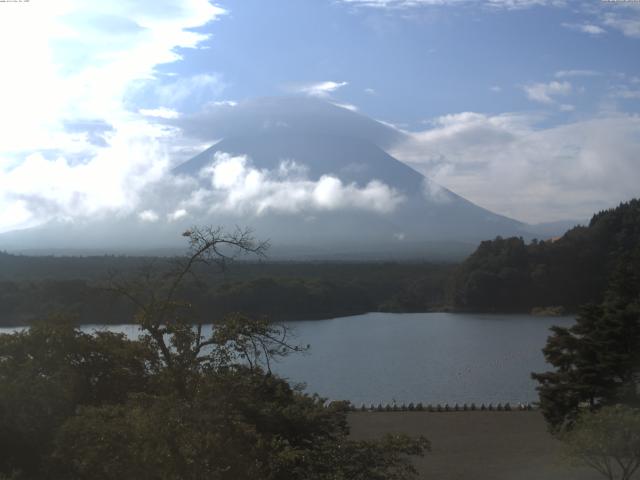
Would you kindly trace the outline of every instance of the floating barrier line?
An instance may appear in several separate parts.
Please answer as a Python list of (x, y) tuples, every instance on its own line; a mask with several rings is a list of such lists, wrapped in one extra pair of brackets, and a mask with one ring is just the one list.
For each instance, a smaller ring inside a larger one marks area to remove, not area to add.
[(359, 407), (353, 404), (349, 403), (349, 410), (355, 412), (359, 411), (364, 412), (402, 412), (411, 411), (434, 412), (450, 412), (473, 411), (529, 411), (536, 410), (537, 406), (531, 403), (520, 403), (512, 405), (508, 402), (495, 404), (491, 403), (478, 405), (474, 403), (468, 404), (455, 404), (451, 405), (447, 403), (443, 404), (426, 404), (420, 403), (398, 404), (397, 403), (387, 404), (369, 405), (363, 404)]

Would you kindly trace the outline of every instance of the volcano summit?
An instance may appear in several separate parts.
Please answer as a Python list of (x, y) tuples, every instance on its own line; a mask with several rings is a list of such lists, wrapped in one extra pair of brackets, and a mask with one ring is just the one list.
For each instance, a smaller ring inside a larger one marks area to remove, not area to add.
[(386, 152), (405, 139), (404, 132), (323, 100), (293, 97), (250, 100), (236, 105), (213, 106), (201, 113), (166, 121), (185, 136), (214, 144), (198, 155), (168, 171), (163, 179), (148, 186), (139, 196), (138, 204), (127, 212), (74, 221), (53, 221), (32, 229), (4, 234), (0, 239), (0, 247), (22, 250), (48, 248), (112, 250), (174, 247), (179, 245), (181, 231), (194, 223), (226, 226), (247, 225), (253, 228), (257, 237), (271, 239), (274, 256), (335, 257), (439, 256), (467, 252), (480, 240), (500, 235), (522, 234), (527, 227), (522, 223), (491, 212), (438, 185)]

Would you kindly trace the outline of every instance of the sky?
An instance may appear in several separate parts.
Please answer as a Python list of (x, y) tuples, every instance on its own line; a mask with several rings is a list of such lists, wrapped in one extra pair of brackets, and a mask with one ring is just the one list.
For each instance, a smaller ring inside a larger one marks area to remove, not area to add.
[(385, 123), (407, 134), (404, 142), (393, 147), (392, 154), (435, 181), (485, 208), (529, 223), (584, 218), (639, 194), (640, 166), (640, 2), (587, 0), (234, 0), (212, 3), (205, 0), (167, 0), (112, 2), (84, 0), (25, 0), (0, 3), (0, 232), (32, 226), (51, 219), (70, 220), (109, 214), (125, 215), (135, 211), (146, 188), (166, 176), (172, 166), (209, 146), (211, 142), (186, 137), (180, 127), (180, 118), (217, 105), (231, 106), (254, 97), (293, 95), (321, 98)]

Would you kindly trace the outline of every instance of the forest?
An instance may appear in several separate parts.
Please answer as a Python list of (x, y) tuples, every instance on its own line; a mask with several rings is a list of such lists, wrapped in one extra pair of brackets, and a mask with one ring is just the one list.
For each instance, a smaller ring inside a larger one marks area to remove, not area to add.
[[(181, 295), (186, 298), (213, 323), (228, 313), (240, 311), (249, 315), (264, 315), (276, 321), (329, 318), (375, 311), (402, 312), (446, 311), (475, 312), (520, 312), (576, 313), (582, 304), (602, 302), (609, 278), (617, 266), (638, 250), (640, 243), (640, 200), (632, 200), (612, 209), (596, 213), (587, 226), (577, 226), (556, 239), (526, 241), (518, 237), (500, 238), (485, 241), (461, 264), (426, 262), (295, 262), (260, 260), (241, 258), (218, 269), (195, 268), (195, 275), (181, 285)], [(130, 322), (134, 311), (132, 305), (109, 289), (110, 280), (121, 278), (135, 278), (159, 274), (170, 269), (176, 259), (171, 257), (134, 257), (109, 255), (82, 257), (33, 257), (0, 253), (0, 326), (25, 325), (54, 313), (75, 318), (77, 323), (105, 324)]]
[(535, 239), (528, 244), (521, 238), (499, 238), (482, 242), (474, 253), (458, 267), (452, 277), (447, 293), (447, 303), (458, 311), (491, 312), (529, 312), (533, 310), (555, 309), (574, 314), (582, 304), (601, 302), (611, 275), (622, 264), (629, 263), (630, 256), (637, 255), (640, 245), (640, 200), (634, 199), (615, 208), (595, 213), (587, 226), (577, 226), (567, 232), (560, 238), (540, 241)]
[[(197, 278), (183, 283), (181, 294), (199, 309), (208, 313), (211, 323), (231, 312), (241, 311), (253, 315), (266, 315), (274, 320), (317, 319), (376, 311), (424, 311), (440, 309), (444, 302), (446, 281), (454, 265), (445, 263), (335, 262), (271, 262), (267, 261), (245, 260), (236, 261), (222, 269), (196, 268)], [(112, 278), (133, 278), (169, 269), (176, 259), (165, 257), (137, 257), (115, 256), (85, 257), (30, 257), (0, 253), (0, 325), (23, 325), (53, 313), (76, 317), (78, 323), (106, 324), (130, 322), (133, 312), (132, 305), (109, 290), (108, 285)]]

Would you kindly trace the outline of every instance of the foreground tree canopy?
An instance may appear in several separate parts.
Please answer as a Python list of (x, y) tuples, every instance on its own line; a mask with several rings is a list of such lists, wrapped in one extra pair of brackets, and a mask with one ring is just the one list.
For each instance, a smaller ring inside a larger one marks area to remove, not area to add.
[(561, 436), (567, 456), (577, 464), (584, 464), (594, 469), (610, 480), (630, 480), (640, 466), (640, 410), (619, 405), (604, 407), (596, 412), (584, 412), (571, 430)]
[(543, 351), (547, 361), (556, 368), (552, 371), (533, 374), (533, 378), (539, 382), (540, 406), (553, 431), (570, 429), (583, 410), (594, 411), (604, 406), (619, 404), (640, 408), (640, 245), (634, 251), (621, 258), (609, 284), (604, 300), (601, 304), (585, 306), (578, 317), (575, 325), (569, 328), (554, 327)]
[(143, 334), (134, 341), (121, 334), (102, 332), (88, 335), (60, 318), (33, 325), (29, 330), (0, 337), (0, 477), (16, 479), (333, 479), (407, 479), (416, 475), (409, 456), (424, 454), (430, 446), (426, 439), (390, 435), (377, 441), (354, 441), (349, 438), (346, 417), (348, 405), (342, 401), (326, 405), (322, 398), (308, 395), (270, 372), (272, 358), (304, 349), (289, 342), (286, 329), (238, 314), (228, 316), (214, 327), (210, 336), (203, 335), (202, 320), (187, 302), (177, 298), (181, 282), (194, 272), (194, 264), (226, 261), (237, 253), (263, 254), (266, 245), (256, 243), (247, 230), (228, 234), (221, 230), (195, 228), (185, 233), (190, 243), (189, 254), (169, 272), (151, 272), (143, 279), (110, 282), (110, 288), (128, 297), (137, 307), (136, 320)]

